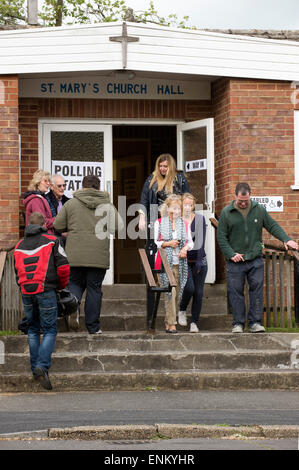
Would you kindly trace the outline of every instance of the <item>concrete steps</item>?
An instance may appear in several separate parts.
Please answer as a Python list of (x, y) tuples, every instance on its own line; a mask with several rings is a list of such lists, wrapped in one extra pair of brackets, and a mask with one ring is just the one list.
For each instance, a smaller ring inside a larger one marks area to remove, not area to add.
[[(111, 286), (103, 286), (103, 296), (101, 314), (101, 328), (104, 332), (113, 331), (140, 331), (144, 332), (146, 328), (146, 285), (118, 284)], [(202, 309), (199, 322), (199, 328), (202, 330), (215, 330), (220, 331), (231, 330), (231, 315), (227, 315), (226, 287), (222, 284), (213, 286), (207, 285), (205, 288)], [(156, 328), (159, 331), (164, 329), (164, 307), (165, 293), (161, 298), (157, 317)], [(80, 331), (86, 331), (84, 320), (84, 297), (81, 306), (80, 327)], [(60, 332), (68, 331), (63, 322), (60, 322)], [(183, 332), (187, 328), (182, 328), (178, 325), (178, 329)], [(190, 316), (190, 305), (187, 311), (187, 315)]]
[[(204, 332), (196, 334), (184, 333), (173, 335), (162, 333), (148, 335), (137, 332), (114, 332), (96, 336), (79, 333), (65, 333), (58, 336), (57, 345), (52, 362), (51, 377), (55, 390), (120, 390), (171, 389), (176, 390), (217, 389), (299, 389), (299, 370), (292, 366), (293, 341), (299, 340), (299, 334), (254, 334), (246, 333), (239, 335), (230, 333)], [(27, 391), (39, 390), (29, 371), (29, 358), (27, 340), (25, 336), (3, 338), (5, 349), (5, 363), (0, 366), (0, 392)]]
[[(162, 303), (158, 313), (156, 334), (146, 334), (145, 329), (145, 286), (123, 285), (121, 286), (103, 286), (103, 307), (101, 317), (102, 336), (88, 335), (84, 327), (83, 315), (81, 319), (81, 332), (60, 332), (58, 336), (50, 373), (54, 391), (97, 390), (193, 390), (220, 389), (239, 390), (268, 389), (299, 389), (299, 365), (293, 364), (295, 340), (299, 342), (299, 334), (284, 334), (280, 333), (262, 334), (231, 334), (231, 317), (226, 312), (226, 299), (224, 286), (207, 286), (199, 325), (200, 333), (193, 334), (188, 332), (188, 328), (180, 327), (177, 336), (165, 333), (163, 324), (164, 312)], [(26, 335), (1, 337), (5, 352), (5, 361), (0, 367), (0, 392), (25, 392), (40, 391), (40, 385), (33, 380), (29, 365), (29, 353)]]

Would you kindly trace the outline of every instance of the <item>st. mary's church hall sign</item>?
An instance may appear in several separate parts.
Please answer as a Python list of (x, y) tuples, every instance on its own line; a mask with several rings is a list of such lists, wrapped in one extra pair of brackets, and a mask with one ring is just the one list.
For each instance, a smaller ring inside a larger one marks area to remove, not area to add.
[(39, 79), (25, 78), (19, 80), (19, 96), (24, 97), (67, 98), (84, 98), (107, 99), (111, 98), (130, 99), (162, 99), (185, 100), (210, 100), (210, 83), (206, 81), (178, 80), (139, 78), (130, 79), (125, 77), (120, 80), (112, 77), (94, 76), (89, 77), (65, 78), (37, 78)]

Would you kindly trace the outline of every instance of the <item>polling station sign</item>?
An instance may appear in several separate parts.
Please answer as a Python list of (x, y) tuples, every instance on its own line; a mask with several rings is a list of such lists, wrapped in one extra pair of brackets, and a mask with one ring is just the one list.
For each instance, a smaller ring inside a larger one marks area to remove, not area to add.
[(73, 192), (82, 188), (82, 181), (84, 177), (90, 175), (94, 175), (99, 178), (101, 183), (100, 190), (104, 191), (104, 162), (93, 162), (71, 161), (64, 161), (52, 160), (52, 174), (58, 174), (62, 176), (65, 180), (66, 185), (65, 194), (68, 197), (72, 197)]

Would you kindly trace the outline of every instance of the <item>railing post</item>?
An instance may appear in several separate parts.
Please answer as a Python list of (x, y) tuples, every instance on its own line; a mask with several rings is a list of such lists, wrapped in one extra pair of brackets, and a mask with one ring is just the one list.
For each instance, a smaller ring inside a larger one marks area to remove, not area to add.
[(280, 287), (280, 327), (284, 329), (284, 254), (280, 252), (279, 257), (279, 269)]
[(294, 258), (294, 300), (295, 316), (295, 320), (296, 326), (299, 326), (299, 264), (298, 260)]
[(272, 252), (272, 276), (273, 296), (273, 321), (274, 327), (278, 327), (278, 321), (277, 302), (277, 256), (276, 252)]
[(269, 252), (266, 252), (266, 326), (269, 327), (270, 325), (270, 256)]
[[(155, 310), (155, 293), (151, 291), (151, 290), (148, 286), (147, 293), (147, 328), (149, 332), (150, 326), (151, 322), (152, 323), (154, 308)], [(157, 250), (157, 246), (156, 245), (152, 239), (148, 239), (148, 241), (146, 244), (145, 249), (147, 257), (151, 269), (153, 272), (155, 265), (155, 254)]]
[(288, 324), (288, 328), (292, 328), (292, 303), (291, 284), (291, 259), (287, 254), (286, 260), (286, 264), (287, 282), (287, 314)]

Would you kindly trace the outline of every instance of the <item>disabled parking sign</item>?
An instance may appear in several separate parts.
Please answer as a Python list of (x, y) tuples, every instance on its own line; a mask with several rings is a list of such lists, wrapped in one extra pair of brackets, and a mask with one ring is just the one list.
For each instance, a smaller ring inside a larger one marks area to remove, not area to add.
[(252, 200), (257, 202), (263, 206), (267, 211), (268, 212), (283, 212), (283, 196), (257, 196), (253, 197), (251, 196)]

